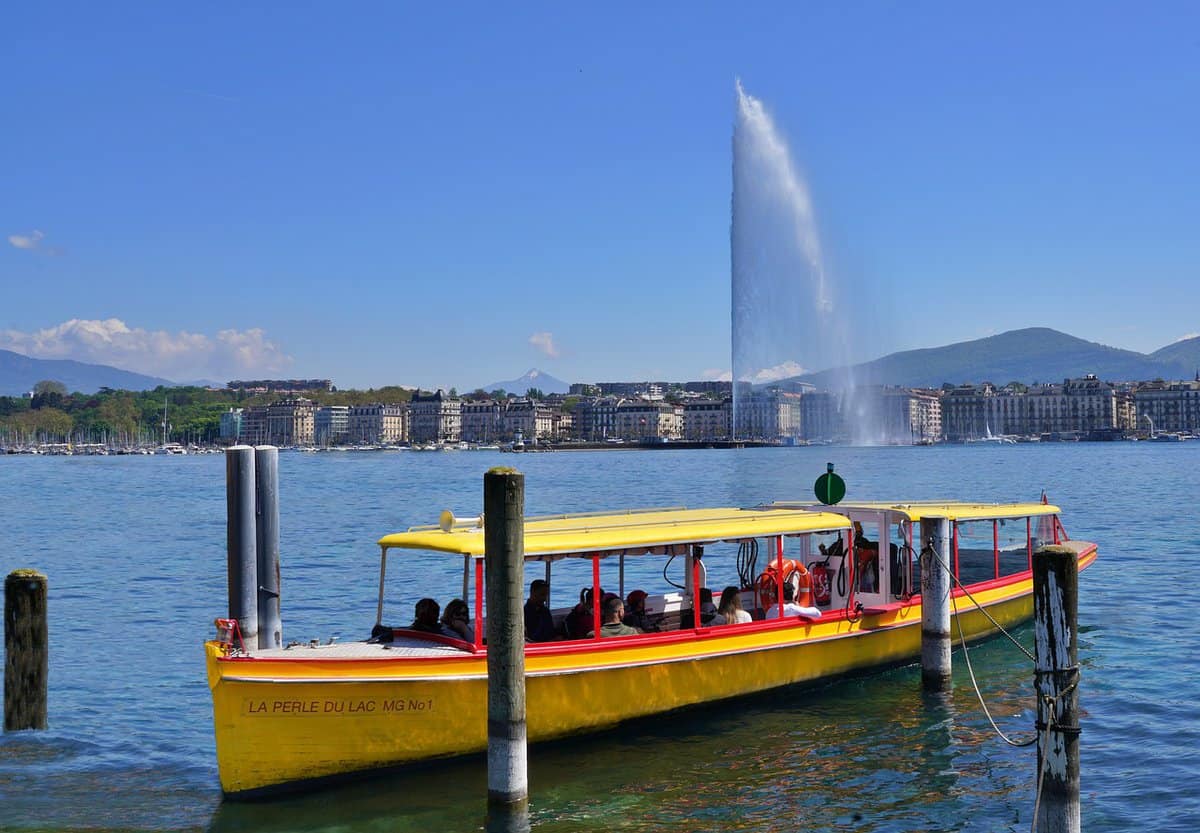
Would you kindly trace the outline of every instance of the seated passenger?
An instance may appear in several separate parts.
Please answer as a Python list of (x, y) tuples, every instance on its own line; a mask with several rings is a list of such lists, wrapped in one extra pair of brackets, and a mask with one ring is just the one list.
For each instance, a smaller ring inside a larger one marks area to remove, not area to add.
[[(614, 595), (605, 601), (603, 608), (603, 623), (600, 629), (600, 637), (606, 637), (630, 635), (641, 633), (637, 628), (628, 626), (621, 621), (625, 611), (623, 602), (619, 597)], [(587, 637), (592, 639), (595, 635), (595, 630), (587, 632)]]
[(652, 622), (646, 609), (647, 592), (639, 589), (629, 592), (626, 601), (626, 612), (622, 620), (625, 625), (636, 628), (643, 632), (658, 632), (660, 629), (658, 623)]
[(545, 580), (538, 579), (531, 582), (529, 599), (524, 606), (524, 618), (525, 634), (527, 642), (543, 642), (552, 641), (557, 638), (552, 614), (548, 606), (549, 586)]
[(718, 610), (719, 614), (724, 618), (726, 624), (735, 624), (748, 623), (752, 621), (752, 615), (742, 608), (740, 589), (735, 586), (728, 586), (723, 590)]
[(571, 610), (564, 621), (566, 639), (583, 639), (594, 627), (593, 588), (584, 588), (581, 592), (580, 602)]
[(713, 594), (710, 588), (705, 587), (700, 589), (701, 613), (701, 624), (706, 626), (709, 625), (719, 625), (726, 624), (727, 621), (723, 615), (719, 613), (717, 608), (713, 601)]
[(431, 598), (423, 598), (415, 604), (415, 618), (409, 629), (430, 633), (438, 634), (442, 633), (438, 618), (440, 610), (440, 606), (437, 601)]
[[(817, 618), (821, 617), (821, 611), (814, 607), (804, 607), (795, 603), (795, 589), (791, 582), (784, 581), (783, 586), (783, 617), (802, 616), (809, 618)], [(771, 619), (780, 618), (780, 608), (778, 604), (773, 604), (766, 609), (765, 619)]]
[(448, 603), (441, 618), (441, 631), (443, 635), (469, 642), (474, 641), (474, 635), (469, 623), (469, 609), (467, 604), (464, 600), (456, 598)]

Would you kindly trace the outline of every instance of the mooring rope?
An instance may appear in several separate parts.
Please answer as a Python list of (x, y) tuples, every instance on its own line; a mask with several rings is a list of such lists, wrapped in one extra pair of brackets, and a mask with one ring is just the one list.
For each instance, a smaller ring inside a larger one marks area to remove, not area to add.
[[(1035, 833), (1042, 794), (1051, 731), (1078, 732), (1078, 727), (1066, 727), (1058, 725), (1055, 712), (1059, 700), (1066, 696), (1078, 686), (1080, 679), (1080, 667), (1076, 665), (1065, 669), (1035, 670), (1035, 695), (1046, 707), (1047, 719), (1044, 724), (1035, 723), (1035, 733), (1031, 738), (1021, 741), (1012, 740), (999, 728), (992, 716), (980, 689), (971, 664), (965, 634), (955, 599), (951, 593), (951, 599), (964, 657), (975, 693), (983, 711), (996, 734), (1007, 744), (1020, 748), (1031, 746), (1041, 739), (1037, 782), (1031, 826), (1031, 833)], [(1035, 656), (1002, 627), (972, 595), (930, 545), (922, 550), (921, 557), (926, 559), (921, 569), (927, 569), (929, 558), (935, 558), (972, 603), (1002, 633), (1032, 661), (1036, 663)], [(1042, 694), (1036, 688), (1041, 675), (1069, 673), (1074, 675), (1072, 681), (1054, 696)], [(1044, 730), (1044, 737), (1038, 733)]]

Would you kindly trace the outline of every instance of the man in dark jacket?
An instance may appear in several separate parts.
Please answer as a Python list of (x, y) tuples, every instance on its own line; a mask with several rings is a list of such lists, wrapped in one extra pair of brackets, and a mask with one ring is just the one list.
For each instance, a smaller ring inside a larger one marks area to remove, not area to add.
[(530, 584), (530, 596), (524, 606), (524, 621), (526, 641), (531, 642), (543, 642), (552, 641), (556, 639), (553, 617), (547, 603), (549, 595), (549, 585), (545, 580), (537, 579)]

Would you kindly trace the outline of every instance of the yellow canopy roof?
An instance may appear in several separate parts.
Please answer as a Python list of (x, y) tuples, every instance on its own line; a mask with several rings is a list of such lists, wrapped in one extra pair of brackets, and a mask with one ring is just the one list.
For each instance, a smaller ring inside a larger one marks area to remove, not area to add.
[(831, 512), (861, 510), (888, 510), (904, 514), (910, 521), (918, 521), (923, 517), (942, 517), (958, 521), (988, 520), (1061, 514), (1059, 506), (1039, 502), (994, 504), (945, 501), (898, 503), (879, 502), (845, 503), (827, 507), (809, 503), (775, 502), (770, 507), (791, 508), (807, 507)]
[[(767, 507), (760, 509), (733, 508), (652, 510), (605, 514), (570, 515), (527, 519), (525, 526), (525, 553), (528, 558), (573, 553), (607, 552), (819, 531), (845, 529), (851, 526), (845, 517), (833, 513), (792, 508)], [(484, 531), (477, 523), (449, 525), (448, 532), (438, 527), (417, 527), (405, 532), (386, 535), (377, 542), (384, 548), (415, 549), (482, 557), (484, 550)]]

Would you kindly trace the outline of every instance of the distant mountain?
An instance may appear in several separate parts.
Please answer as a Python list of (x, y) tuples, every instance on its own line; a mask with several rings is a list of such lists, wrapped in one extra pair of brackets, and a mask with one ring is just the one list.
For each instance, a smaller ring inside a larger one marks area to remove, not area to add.
[(174, 382), (103, 365), (89, 364), (71, 360), (56, 360), (31, 358), (15, 352), (0, 349), (0, 396), (19, 396), (31, 391), (36, 383), (43, 380), (52, 380), (60, 382), (71, 392), (93, 393), (104, 387), (137, 391), (154, 389), (159, 386), (176, 386)]
[(1173, 343), (1150, 354), (1151, 358), (1185, 367), (1191, 369), (1191, 374), (1184, 374), (1189, 377), (1200, 370), (1200, 335)]
[(522, 377), (513, 380), (496, 382), (482, 388), (489, 392), (501, 389), (507, 392), (522, 395), (530, 388), (537, 388), (546, 394), (557, 393), (566, 394), (570, 389), (568, 384), (535, 368), (526, 372)]
[[(936, 347), (899, 352), (850, 368), (857, 384), (885, 384), (912, 387), (940, 387), (943, 383), (984, 382), (1055, 382), (1092, 373), (1105, 380), (1122, 381), (1192, 378), (1197, 365), (1186, 358), (1200, 356), (1200, 338), (1177, 343), (1149, 355), (1090, 342), (1049, 328), (1026, 328), (980, 339)], [(797, 378), (821, 387), (839, 387), (845, 377), (845, 370), (826, 370)]]

